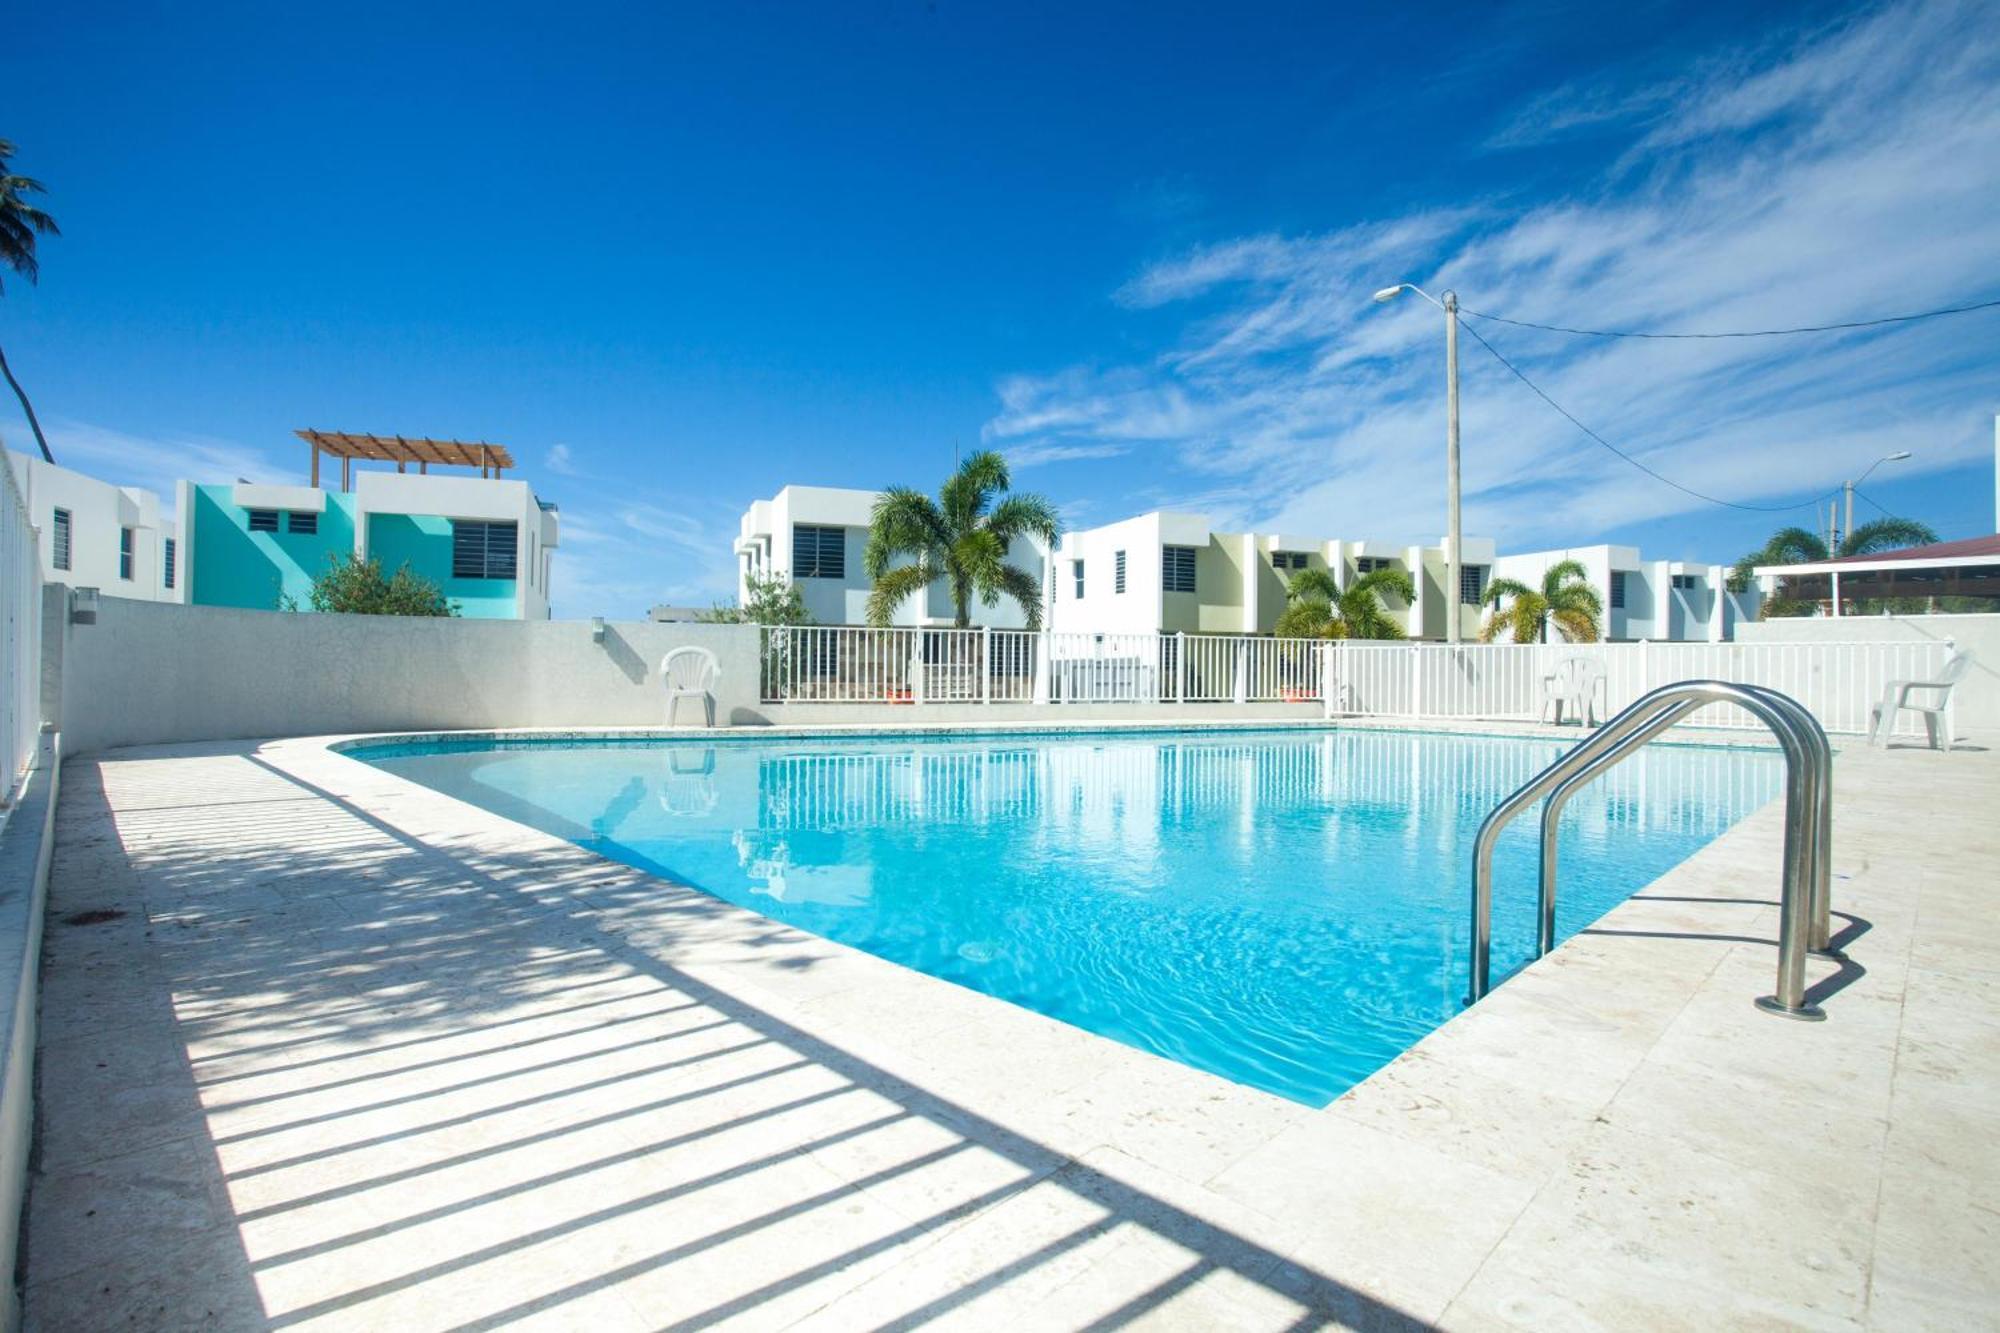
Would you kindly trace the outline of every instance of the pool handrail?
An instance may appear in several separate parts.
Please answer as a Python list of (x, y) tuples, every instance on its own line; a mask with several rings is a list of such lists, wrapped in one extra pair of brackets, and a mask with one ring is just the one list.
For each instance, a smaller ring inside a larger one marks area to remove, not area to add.
[[(1819, 877), (1826, 864), (1819, 847), (1830, 846), (1830, 779), (1823, 731), (1799, 725), (1805, 709), (1774, 691), (1718, 680), (1688, 680), (1659, 687), (1634, 702), (1503, 800), (1484, 820), (1476, 837), (1473, 860), (1471, 960), (1468, 1002), (1476, 1002), (1490, 991), (1492, 855), (1499, 835), (1512, 820), (1562, 783), (1604, 770), (1636, 752), (1643, 742), (1626, 743), (1643, 731), (1648, 738), (1706, 703), (1735, 703), (1765, 723), (1777, 739), (1786, 759), (1785, 828), (1777, 980), (1773, 995), (1756, 999), (1759, 1007), (1784, 1016), (1808, 1020), (1824, 1019), (1824, 1011), (1805, 999), (1805, 955), (1815, 942), (1819, 915), (1830, 916), (1830, 906), (1817, 902)], [(1543, 907), (1552, 938), (1553, 894)]]
[[(1809, 952), (1823, 956), (1840, 957), (1830, 946), (1831, 780), (1831, 748), (1823, 728), (1812, 714), (1790, 697), (1761, 685), (1744, 685), (1780, 710), (1800, 741), (1813, 751), (1818, 760), (1809, 771), (1814, 780), (1810, 808), (1813, 817), (1810, 839), (1813, 860), (1811, 881), (1813, 908)], [(1555, 919), (1558, 864), (1559, 820), (1571, 796), (1600, 773), (1619, 762), (1694, 711), (1706, 706), (1708, 701), (1692, 700), (1665, 708), (1640, 729), (1627, 735), (1607, 754), (1603, 765), (1571, 774), (1550, 791), (1542, 809), (1537, 941), (1533, 958), (1543, 957), (1555, 947)]]

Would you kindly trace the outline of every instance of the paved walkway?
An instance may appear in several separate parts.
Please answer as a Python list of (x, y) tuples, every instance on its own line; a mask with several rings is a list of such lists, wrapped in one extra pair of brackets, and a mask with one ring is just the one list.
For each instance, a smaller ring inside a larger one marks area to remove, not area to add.
[(1839, 760), (1835, 891), (1854, 965), (1816, 970), (1831, 1021), (1791, 1024), (1750, 1007), (1772, 982), (1777, 817), (1764, 811), (1324, 1112), (1295, 1107), (898, 968), (645, 876), (299, 741), (125, 751), (65, 768), (45, 965), (39, 1139), (25, 1253), (30, 1328), (332, 1328), (989, 1327), (1631, 1327), (1974, 1327), (1996, 1309), (2000, 1140), (2000, 755), (1857, 751)]

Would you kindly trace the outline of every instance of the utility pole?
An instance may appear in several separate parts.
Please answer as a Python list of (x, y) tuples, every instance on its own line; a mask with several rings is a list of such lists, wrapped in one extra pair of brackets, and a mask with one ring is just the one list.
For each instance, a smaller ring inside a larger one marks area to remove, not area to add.
[[(1447, 527), (1446, 544), (1447, 584), (1444, 597), (1446, 612), (1446, 643), (1456, 645), (1461, 641), (1462, 553), (1460, 490), (1460, 444), (1457, 315), (1459, 307), (1455, 292), (1445, 291), (1441, 301), (1414, 284), (1402, 282), (1375, 292), (1371, 299), (1378, 304), (1389, 302), (1405, 291), (1412, 291), (1442, 310), (1446, 318), (1447, 381)], [(1423, 547), (1416, 547), (1412, 559), (1412, 577), (1423, 579), (1421, 554)], [(1424, 625), (1417, 626), (1417, 635), (1424, 633)]]
[(1462, 579), (1460, 476), (1460, 435), (1457, 297), (1454, 291), (1445, 291), (1442, 301), (1446, 322), (1448, 428), (1447, 433), (1447, 585), (1444, 599), (1446, 610), (1446, 642), (1454, 646), (1460, 642)]

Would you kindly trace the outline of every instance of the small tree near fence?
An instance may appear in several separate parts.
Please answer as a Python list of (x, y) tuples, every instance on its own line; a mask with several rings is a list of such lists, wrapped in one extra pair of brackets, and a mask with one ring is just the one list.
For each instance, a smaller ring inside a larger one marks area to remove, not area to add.
[(760, 626), (760, 660), (765, 686), (780, 678), (784, 665), (793, 649), (789, 628), (814, 624), (799, 588), (783, 577), (748, 574), (745, 581), (746, 596), (740, 605), (715, 604), (709, 611), (698, 614), (697, 620), (704, 623), (746, 623)]
[[(412, 570), (406, 563), (386, 577), (378, 561), (335, 553), (328, 557), (328, 567), (315, 577), (307, 599), (316, 612), (428, 617), (453, 617), (459, 613), (436, 583)], [(280, 610), (299, 610), (296, 600), (286, 596), (280, 598)]]

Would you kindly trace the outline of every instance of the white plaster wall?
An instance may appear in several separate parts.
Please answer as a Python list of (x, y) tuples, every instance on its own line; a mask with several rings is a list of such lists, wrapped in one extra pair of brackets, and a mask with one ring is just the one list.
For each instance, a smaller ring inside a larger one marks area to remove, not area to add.
[[(51, 596), (46, 620), (51, 672), (60, 685), (45, 697), (62, 727), (65, 753), (78, 754), (137, 744), (398, 730), (551, 726), (658, 726), (665, 720), (658, 662), (671, 647), (696, 643), (719, 657), (718, 721), (727, 724), (873, 724), (1319, 717), (1321, 705), (938, 705), (920, 709), (836, 704), (761, 705), (758, 701), (757, 630), (751, 626), (637, 622), (610, 623), (604, 643), (593, 643), (588, 622), (505, 621), (318, 615), (130, 602), (104, 603), (94, 625), (68, 625), (60, 591)], [(684, 707), (680, 723), (692, 722), (695, 710)]]
[[(1163, 515), (1155, 512), (1101, 527), (1069, 533), (1064, 536), (1055, 561), (1055, 599), (1051, 627), (1057, 630), (1102, 633), (1150, 633), (1160, 630), (1163, 613), (1162, 571)], [(1126, 592), (1117, 594), (1115, 576), (1116, 552), (1126, 553)], [(1075, 596), (1074, 560), (1085, 561), (1085, 595), (1081, 600)], [(1205, 526), (1201, 534), (1201, 545), (1208, 541)]]
[[(161, 518), (158, 496), (137, 488), (122, 488), (13, 450), (6, 450), (36, 533), (44, 582), (99, 588), (105, 597), (176, 601), (182, 597), (188, 563), (184, 549), (177, 557), (181, 577), (175, 590), (163, 588), (163, 541), (177, 536), (176, 525)], [(54, 569), (53, 511), (58, 507), (71, 512), (71, 569)], [(128, 580), (119, 576), (119, 532), (122, 527), (134, 528), (134, 576)]]
[(1958, 733), (1986, 745), (2000, 745), (2000, 614), (1977, 615), (1792, 617), (1742, 623), (1736, 627), (1735, 640), (1744, 643), (1931, 642), (1949, 641), (1974, 653), (1976, 659), (1970, 673), (1954, 693), (1953, 703)]
[[(864, 556), (877, 491), (840, 488), (785, 486), (773, 499), (753, 502), (739, 521), (739, 543), (754, 546), (761, 565), (765, 549), (769, 554), (765, 572), (785, 579), (797, 586), (809, 615), (817, 625), (861, 625), (867, 623), (866, 609), (872, 586), (865, 569)], [(795, 525), (844, 527), (844, 578), (796, 578), (791, 560)], [(956, 613), (944, 582), (936, 581), (922, 594), (906, 601), (890, 619), (895, 625), (951, 625)], [(1023, 628), (1027, 615), (1010, 599), (1002, 599), (989, 608), (975, 598), (969, 614), (973, 624), (1001, 628)], [(1006, 559), (1045, 587), (1047, 555), (1038, 541), (1020, 540), (1011, 545)], [(747, 596), (748, 561), (739, 549), (739, 599)]]
[(757, 720), (756, 629), (748, 626), (622, 622), (608, 625), (604, 643), (593, 643), (588, 621), (497, 621), (303, 614), (106, 600), (94, 625), (67, 625), (59, 612), (46, 628), (60, 649), (60, 691), (55, 697), (68, 754), (85, 753), (119, 745), (425, 727), (657, 725), (665, 719), (658, 664), (668, 649), (684, 644), (707, 646), (719, 658), (718, 721)]

